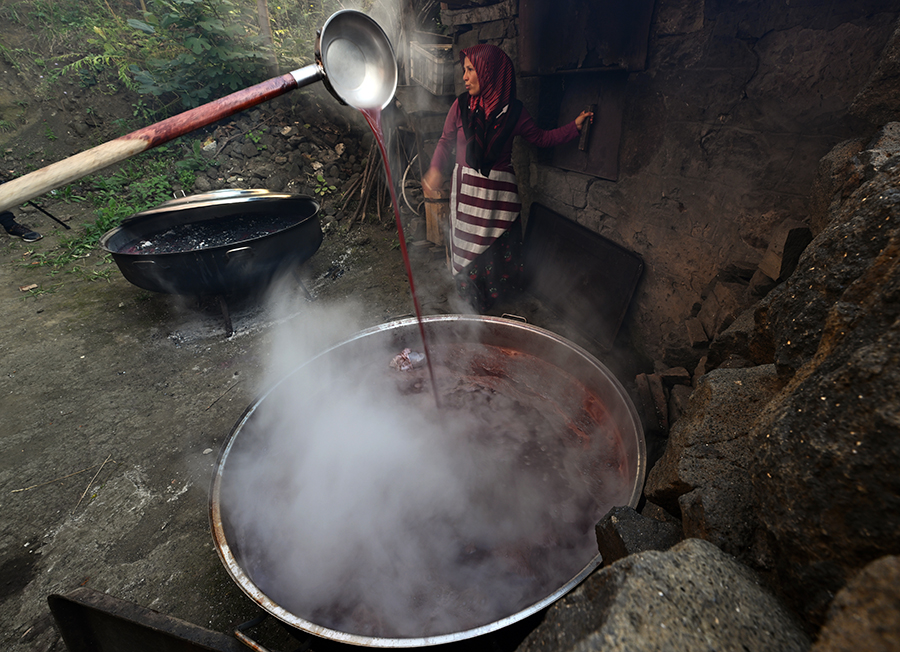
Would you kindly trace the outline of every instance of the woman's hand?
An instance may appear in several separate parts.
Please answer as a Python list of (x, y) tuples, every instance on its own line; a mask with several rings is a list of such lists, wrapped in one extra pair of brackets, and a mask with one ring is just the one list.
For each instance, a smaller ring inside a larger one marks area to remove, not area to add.
[(430, 195), (433, 197), (441, 190), (444, 181), (442, 175), (438, 169), (434, 168), (429, 168), (422, 180), (422, 184), (426, 197)]
[(579, 132), (580, 132), (585, 121), (588, 120), (591, 125), (593, 117), (593, 112), (587, 111), (582, 111), (579, 115), (575, 120), (575, 125)]

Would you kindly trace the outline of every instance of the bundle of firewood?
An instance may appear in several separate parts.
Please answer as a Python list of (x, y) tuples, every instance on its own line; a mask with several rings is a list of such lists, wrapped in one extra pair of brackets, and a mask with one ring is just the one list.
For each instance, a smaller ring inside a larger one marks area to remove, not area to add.
[(392, 217), (390, 191), (388, 186), (382, 158), (375, 142), (371, 146), (365, 167), (362, 173), (349, 187), (342, 196), (342, 202), (346, 205), (355, 198), (359, 199), (348, 221), (348, 228), (353, 226), (356, 220), (364, 221), (370, 210), (369, 205), (374, 201), (374, 211), (379, 222), (384, 221), (382, 217), (382, 208), (388, 220)]

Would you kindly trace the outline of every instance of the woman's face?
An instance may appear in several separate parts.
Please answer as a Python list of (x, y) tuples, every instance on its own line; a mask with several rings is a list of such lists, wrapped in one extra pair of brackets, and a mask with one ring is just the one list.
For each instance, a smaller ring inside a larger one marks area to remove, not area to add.
[(480, 85), (476, 71), (472, 63), (467, 56), (464, 60), (464, 68), (463, 79), (466, 89), (471, 96), (477, 96), (480, 92)]

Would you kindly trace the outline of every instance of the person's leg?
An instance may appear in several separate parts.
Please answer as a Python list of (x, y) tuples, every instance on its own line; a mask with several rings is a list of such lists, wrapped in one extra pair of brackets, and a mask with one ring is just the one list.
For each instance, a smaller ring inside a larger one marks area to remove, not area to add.
[(4, 229), (8, 231), (15, 223), (14, 214), (8, 211), (2, 211), (0, 214), (0, 224)]
[(18, 237), (27, 242), (33, 242), (41, 239), (44, 236), (29, 228), (16, 222), (12, 213), (8, 211), (2, 211), (0, 214), (0, 223), (8, 234), (15, 237)]

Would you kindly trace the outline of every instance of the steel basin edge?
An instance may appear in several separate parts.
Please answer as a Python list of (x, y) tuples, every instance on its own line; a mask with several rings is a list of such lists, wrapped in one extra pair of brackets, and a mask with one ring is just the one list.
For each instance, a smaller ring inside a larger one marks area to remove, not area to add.
[[(318, 216), (319, 204), (314, 198), (259, 190), (218, 191), (176, 199), (134, 215), (101, 237), (100, 246), (111, 255), (125, 278), (134, 285), (155, 292), (184, 295), (221, 295), (266, 285), (285, 265), (302, 263), (318, 250), (323, 238)], [(189, 223), (211, 222), (232, 215), (266, 211), (296, 211), (297, 221), (287, 228), (264, 236), (201, 249), (185, 250), (171, 253), (139, 254), (125, 253), (120, 250), (126, 243), (174, 225)]]
[[(573, 589), (603, 562), (599, 553), (573, 577), (546, 597), (515, 613), (482, 626), (449, 634), (404, 638), (362, 636), (336, 630), (313, 623), (290, 612), (271, 599), (257, 587), (242, 567), (226, 536), (221, 503), (222, 477), (228, 456), (241, 430), (262, 402), (285, 380), (312, 363), (344, 347), (363, 342), (368, 338), (393, 338), (393, 346), (402, 347), (420, 340), (416, 318), (410, 318), (386, 323), (366, 329), (320, 353), (300, 366), (257, 398), (245, 411), (233, 428), (217, 459), (210, 490), (209, 517), (216, 550), (227, 571), (248, 597), (270, 614), (293, 627), (328, 640), (360, 646), (383, 648), (415, 648), (451, 643), (491, 633), (515, 623), (551, 605)], [(600, 384), (605, 395), (618, 397), (617, 424), (622, 432), (631, 435), (631, 439), (623, 442), (634, 462), (633, 481), (628, 506), (636, 507), (642, 493), (646, 471), (646, 449), (641, 422), (636, 409), (622, 385), (603, 364), (583, 348), (550, 331), (517, 321), (498, 317), (471, 315), (436, 315), (422, 318), (427, 338), (440, 331), (445, 336), (447, 329), (459, 331), (466, 342), (477, 331), (479, 341), (498, 346), (517, 346), (523, 351), (539, 357), (552, 356), (554, 362), (563, 365), (586, 384)]]

